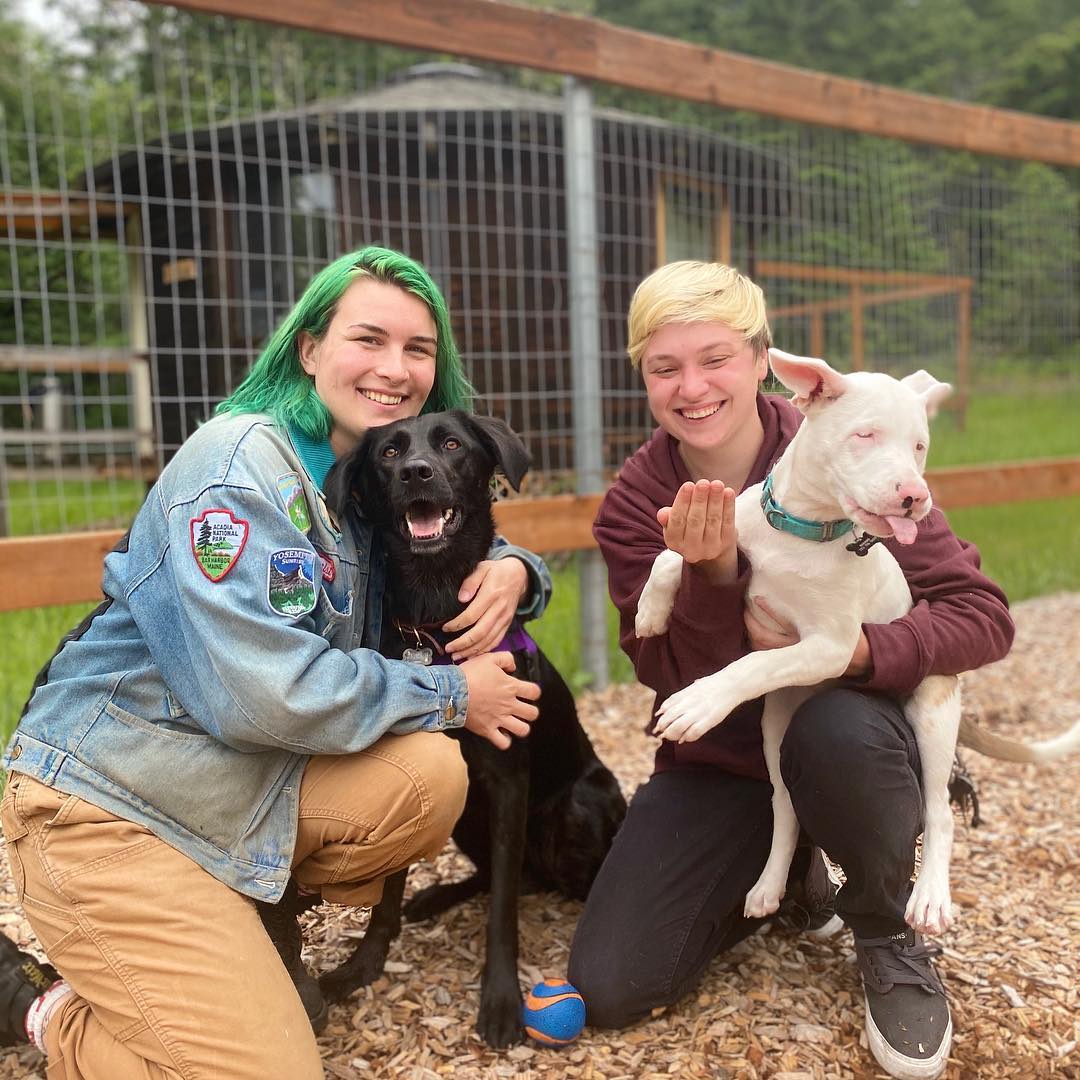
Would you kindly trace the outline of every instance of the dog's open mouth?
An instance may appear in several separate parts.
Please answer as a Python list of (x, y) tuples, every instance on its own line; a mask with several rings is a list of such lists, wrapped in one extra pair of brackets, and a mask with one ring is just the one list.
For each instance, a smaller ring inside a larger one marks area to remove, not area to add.
[(891, 515), (883, 516), (876, 515), (865, 509), (859, 507), (852, 515), (857, 525), (871, 535), (887, 538), (893, 536), (901, 545), (909, 545), (915, 542), (917, 535), (917, 522), (914, 518)]
[(457, 507), (442, 507), (432, 502), (415, 502), (408, 508), (404, 517), (404, 532), (414, 546), (436, 544), (456, 532), (461, 522), (461, 513)]

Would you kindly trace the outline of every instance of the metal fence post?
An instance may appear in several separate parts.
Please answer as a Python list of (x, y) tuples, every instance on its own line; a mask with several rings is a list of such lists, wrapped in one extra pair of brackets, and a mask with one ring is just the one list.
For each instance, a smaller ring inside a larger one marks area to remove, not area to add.
[[(577, 493), (588, 494), (603, 490), (603, 418), (601, 393), (599, 298), (599, 253), (596, 218), (596, 177), (591, 90), (570, 76), (564, 83), (564, 149), (568, 242), (569, 298), (575, 471)], [(583, 665), (595, 690), (606, 686), (609, 678), (606, 624), (606, 571), (598, 551), (579, 552), (580, 609)]]

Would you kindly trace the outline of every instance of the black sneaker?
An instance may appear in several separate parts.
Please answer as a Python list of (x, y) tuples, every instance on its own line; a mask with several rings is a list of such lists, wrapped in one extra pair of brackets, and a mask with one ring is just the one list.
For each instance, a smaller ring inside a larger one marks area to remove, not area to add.
[(809, 868), (800, 886), (796, 886), (782, 902), (779, 914), (781, 923), (785, 928), (822, 940), (830, 938), (843, 929), (844, 923), (835, 910), (835, 900), (841, 883), (820, 848), (814, 847), (811, 852)]
[(319, 901), (318, 895), (308, 898), (300, 898), (295, 880), (291, 878), (281, 899), (277, 904), (257, 901), (256, 906), (265, 928), (292, 980), (313, 1029), (317, 1034), (324, 1029), (328, 1021), (329, 1009), (316, 978), (308, 971), (301, 958), (302, 934), (298, 919), (300, 914)]
[(909, 929), (888, 937), (874, 938), (855, 938), (856, 953), (863, 979), (866, 1009), (866, 1030), (872, 1054), (889, 1076), (907, 1080), (934, 1080), (944, 1071), (952, 1040), (951, 1016), (944, 987), (931, 961), (941, 951), (939, 946), (926, 944), (915, 931)]
[(31, 955), (20, 950), (6, 935), (0, 934), (0, 1046), (6, 1047), (29, 1042), (25, 1027), (25, 1017), (30, 1004), (60, 978), (59, 974), (51, 965), (39, 962)]

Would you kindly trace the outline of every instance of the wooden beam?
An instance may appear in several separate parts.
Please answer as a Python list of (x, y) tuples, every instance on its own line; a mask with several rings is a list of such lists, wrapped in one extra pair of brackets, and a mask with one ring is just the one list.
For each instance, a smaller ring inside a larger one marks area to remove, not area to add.
[(101, 584), (104, 558), (124, 534), (118, 530), (66, 534), (16, 538), (0, 540), (0, 552), (12, 561), (13, 573), (9, 576), (0, 601), (0, 611), (102, 600)]
[(77, 372), (99, 374), (129, 373), (135, 365), (144, 362), (144, 358), (133, 356), (130, 350), (65, 347), (29, 347), (0, 345), (0, 370), (20, 370), (55, 373), (60, 372)]
[(0, 232), (20, 238), (35, 239), (40, 235), (49, 239), (63, 238), (67, 234), (80, 238), (90, 238), (94, 233), (93, 224), (98, 237), (117, 238), (117, 221), (126, 216), (129, 208), (114, 198), (46, 191), (36, 191), (20, 189), (0, 190)]
[[(5, 567), (7, 587), (0, 595), (0, 611), (101, 600), (102, 560), (123, 535), (120, 530), (6, 539), (0, 539), (0, 564)], [(1080, 497), (1080, 457), (1004, 464), (956, 467), (928, 470), (927, 477), (936, 503), (946, 509), (1028, 500)], [(602, 495), (512, 499), (495, 504), (497, 527), (509, 540), (538, 552), (585, 550), (595, 547), (591, 529)]]
[(521, 7), (489, 0), (408, 0), (399, 4), (378, 0), (271, 0), (167, 0), (172, 7), (263, 21), (291, 27), (554, 72), (715, 106), (980, 153), (1072, 166), (1080, 165), (1080, 123), (967, 104), (807, 70), (615, 26), (593, 18)]
[(758, 260), (755, 277), (780, 277), (801, 280), (831, 281), (852, 285), (883, 285), (939, 286), (950, 291), (972, 287), (973, 279), (967, 276), (930, 274), (918, 272), (826, 266), (777, 260)]
[(935, 504), (946, 510), (1023, 501), (1059, 499), (1080, 496), (1080, 456), (1066, 459), (1049, 459), (988, 465), (947, 467), (927, 470), (926, 478), (933, 494)]
[[(966, 287), (962, 284), (933, 284), (912, 286), (899, 289), (860, 291), (859, 298), (862, 307), (867, 307), (916, 299), (922, 299), (958, 293), (970, 295)], [(769, 309), (769, 319), (802, 315), (816, 315), (850, 309), (854, 303), (853, 299), (854, 291), (860, 287), (854, 284), (850, 293), (819, 300), (815, 300)]]
[(603, 495), (566, 495), (506, 500), (495, 504), (495, 517), (498, 530), (514, 543), (538, 552), (591, 549), (596, 546), (590, 529)]

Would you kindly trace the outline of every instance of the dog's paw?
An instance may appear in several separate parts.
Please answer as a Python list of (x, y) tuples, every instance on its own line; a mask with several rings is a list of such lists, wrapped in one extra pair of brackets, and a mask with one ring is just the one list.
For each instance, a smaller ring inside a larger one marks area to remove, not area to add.
[(516, 1045), (524, 1040), (525, 1035), (522, 1023), (522, 1003), (520, 993), (516, 985), (512, 993), (492, 993), (482, 992), (480, 1009), (476, 1025), (476, 1030), (482, 1040), (489, 1046), (496, 1048), (504, 1048)]
[(778, 884), (768, 879), (763, 875), (746, 896), (744, 907), (744, 917), (751, 918), (759, 918), (772, 914), (778, 910), (780, 902), (784, 895), (786, 882), (782, 881)]
[(657, 636), (667, 631), (682, 575), (683, 558), (669, 549), (657, 556), (639, 601), (635, 621), (635, 633), (640, 638)]
[(339, 966), (321, 975), (318, 980), (319, 986), (326, 1001), (331, 1004), (335, 1004), (346, 999), (358, 989), (371, 984), (383, 974), (389, 945), (378, 944), (365, 949), (367, 941), (365, 937), (351, 957)]
[(670, 607), (665, 610), (661, 605), (653, 604), (646, 604), (644, 600), (639, 605), (635, 620), (635, 634), (640, 639), (661, 635), (667, 631), (670, 619)]
[(699, 680), (668, 698), (658, 709), (654, 733), (669, 741), (686, 742), (696, 741), (724, 720), (730, 711), (725, 701), (718, 697), (710, 681), (710, 676)]
[(943, 933), (952, 926), (951, 900), (948, 888), (929, 881), (924, 884), (921, 877), (916, 881), (905, 912), (905, 922), (919, 933), (934, 935)]

